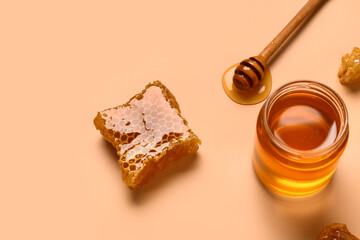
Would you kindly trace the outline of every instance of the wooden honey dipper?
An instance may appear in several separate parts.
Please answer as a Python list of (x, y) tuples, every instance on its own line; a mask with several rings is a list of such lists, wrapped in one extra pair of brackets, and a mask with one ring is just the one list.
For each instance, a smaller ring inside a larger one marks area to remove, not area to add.
[(305, 5), (296, 15), (285, 27), (264, 49), (258, 56), (251, 57), (242, 61), (236, 69), (233, 78), (233, 83), (239, 90), (244, 91), (251, 91), (263, 79), (265, 70), (267, 68), (266, 63), (270, 58), (298, 26), (302, 23), (304, 19), (318, 7), (321, 3), (327, 0), (309, 0)]

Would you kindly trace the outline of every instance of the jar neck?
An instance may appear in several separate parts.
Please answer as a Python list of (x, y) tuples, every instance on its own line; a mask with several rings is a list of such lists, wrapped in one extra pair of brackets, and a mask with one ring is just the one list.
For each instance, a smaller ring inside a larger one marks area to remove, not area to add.
[[(314, 162), (314, 159), (322, 160), (322, 156), (327, 156), (335, 151), (347, 141), (349, 132), (348, 121), (348, 113), (345, 104), (339, 95), (334, 91), (325, 85), (323, 84), (311, 81), (296, 81), (284, 85), (275, 91), (267, 100), (263, 106), (262, 111), (263, 111), (262, 120), (266, 134), (271, 142), (272, 146), (289, 156), (295, 161), (300, 161), (305, 162), (311, 159), (311, 162)], [(337, 135), (334, 141), (329, 145), (323, 148), (314, 150), (299, 150), (290, 147), (276, 137), (270, 127), (269, 116), (272, 109), (282, 97), (296, 93), (300, 93), (315, 94), (321, 98), (324, 101), (330, 105), (333, 110), (337, 115), (339, 119), (339, 123)]]

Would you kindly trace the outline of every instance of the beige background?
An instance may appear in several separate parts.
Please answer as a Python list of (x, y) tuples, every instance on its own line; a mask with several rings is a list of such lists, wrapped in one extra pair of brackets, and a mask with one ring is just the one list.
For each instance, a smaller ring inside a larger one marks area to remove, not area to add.
[[(307, 1), (303, 0), (236, 0), (208, 1), (201, 0), (103, 1), (19, 1), (13, 0), (0, 2), (0, 102), (1, 106), (0, 229), (0, 239), (232, 239), (313, 240), (324, 225), (334, 222), (345, 222), (353, 233), (360, 236), (360, 165), (359, 158), (360, 136), (360, 91), (351, 90), (338, 83), (337, 72), (342, 55), (360, 45), (359, 0), (329, 0), (270, 64), (275, 88), (291, 80), (305, 79), (314, 80), (330, 85), (342, 96), (349, 110), (351, 137), (334, 178), (328, 188), (315, 197), (299, 200), (283, 199), (270, 194), (258, 181), (253, 172), (251, 160), (256, 117), (261, 105), (243, 106), (235, 104), (224, 93), (221, 84), (222, 71), (240, 60), (259, 53)], [(139, 91), (149, 82), (160, 79), (176, 96), (184, 116), (203, 142), (198, 154), (168, 168), (140, 191), (130, 191), (122, 182), (115, 151), (103, 139), (92, 123), (97, 111), (123, 103)]]

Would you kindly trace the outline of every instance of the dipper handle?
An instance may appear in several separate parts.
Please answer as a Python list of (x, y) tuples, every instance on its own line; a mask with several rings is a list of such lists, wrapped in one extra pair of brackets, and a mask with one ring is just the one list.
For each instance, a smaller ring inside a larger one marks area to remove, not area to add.
[(245, 92), (253, 89), (262, 81), (266, 67), (266, 64), (269, 59), (298, 26), (302, 23), (305, 18), (318, 7), (322, 3), (327, 0), (309, 0), (304, 6), (296, 15), (285, 27), (265, 48), (259, 55), (243, 60), (238, 66), (235, 70), (233, 78), (233, 84), (240, 90)]
[(296, 15), (285, 27), (264, 49), (259, 55), (263, 57), (266, 63), (269, 59), (284, 42), (298, 26), (302, 23), (304, 19), (312, 13), (321, 3), (327, 1), (325, 0), (309, 0), (304, 6)]

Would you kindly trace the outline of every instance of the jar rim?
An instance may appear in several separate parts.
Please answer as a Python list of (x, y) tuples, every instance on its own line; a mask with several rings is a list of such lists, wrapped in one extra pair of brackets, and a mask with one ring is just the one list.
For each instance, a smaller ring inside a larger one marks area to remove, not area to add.
[[(264, 123), (264, 127), (270, 140), (274, 146), (280, 148), (290, 154), (297, 157), (293, 158), (294, 161), (298, 156), (303, 160), (309, 158), (314, 162), (314, 157), (322, 156), (335, 150), (345, 141), (347, 140), (348, 132), (349, 134), (348, 114), (346, 106), (339, 94), (329, 87), (324, 84), (317, 82), (309, 80), (296, 80), (283, 85), (276, 89), (269, 97), (264, 104), (264, 112), (263, 117)], [(334, 102), (334, 103), (339, 105), (340, 109), (337, 108), (333, 110), (339, 115), (341, 120), (339, 128), (340, 128), (335, 140), (330, 145), (320, 149), (310, 150), (300, 150), (292, 148), (287, 145), (278, 139), (270, 129), (268, 116), (270, 112), (271, 108), (277, 100), (286, 94), (287, 95), (298, 91), (301, 89), (310, 91), (309, 93), (316, 91), (321, 91), (324, 96), (331, 98)]]

